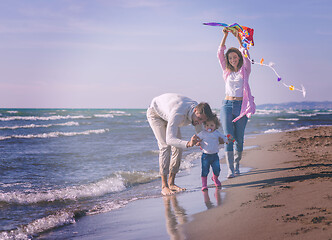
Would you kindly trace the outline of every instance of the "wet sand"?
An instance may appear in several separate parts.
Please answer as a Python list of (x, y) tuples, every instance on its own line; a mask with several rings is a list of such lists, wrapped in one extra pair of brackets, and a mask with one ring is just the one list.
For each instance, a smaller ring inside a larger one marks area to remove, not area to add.
[(242, 164), (255, 168), (248, 173), (234, 179), (230, 179), (223, 183), (226, 194), (226, 199), (222, 206), (195, 215), (194, 220), (180, 227), (186, 239), (250, 239), (332, 239), (332, 127), (320, 127), (311, 129), (274, 134), (261, 135), (247, 140), (245, 145), (258, 145), (258, 147), (245, 152)]

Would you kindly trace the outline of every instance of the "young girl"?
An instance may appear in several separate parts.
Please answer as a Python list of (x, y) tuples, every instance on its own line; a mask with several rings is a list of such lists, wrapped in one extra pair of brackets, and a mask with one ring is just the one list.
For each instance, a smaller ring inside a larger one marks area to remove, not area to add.
[(207, 190), (207, 177), (211, 166), (213, 171), (213, 175), (212, 179), (214, 182), (216, 187), (220, 188), (221, 184), (218, 178), (220, 171), (220, 166), (218, 153), (219, 151), (219, 138), (222, 138), (225, 143), (228, 143), (227, 138), (223, 135), (217, 130), (220, 125), (220, 123), (216, 115), (214, 113), (213, 117), (204, 122), (204, 130), (197, 135), (201, 139), (200, 146), (203, 151), (201, 159), (202, 170), (201, 174), (202, 184), (202, 191)]
[(255, 113), (255, 108), (254, 97), (252, 96), (248, 81), (251, 70), (251, 62), (245, 55), (249, 56), (248, 51), (242, 47), (240, 37), (237, 31), (232, 31), (233, 35), (237, 38), (240, 44), (240, 50), (236, 48), (231, 48), (226, 52), (226, 56), (223, 54), (226, 48), (225, 43), (228, 35), (228, 31), (225, 27), (223, 30), (224, 35), (218, 50), (218, 56), (221, 67), (223, 71), (223, 77), (225, 81), (225, 88), (226, 96), (221, 108), (221, 120), (225, 136), (229, 134), (233, 136), (235, 140), (235, 143), (231, 142), (225, 146), (225, 154), (228, 167), (228, 178), (232, 178), (236, 175), (240, 174), (239, 167), (239, 163), (242, 157), (244, 138), (244, 132), (249, 117)]

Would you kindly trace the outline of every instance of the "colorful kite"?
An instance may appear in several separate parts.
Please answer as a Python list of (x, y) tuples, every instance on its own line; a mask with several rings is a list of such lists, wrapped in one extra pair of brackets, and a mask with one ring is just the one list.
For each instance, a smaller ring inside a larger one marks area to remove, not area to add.
[(202, 23), (205, 25), (212, 26), (216, 26), (225, 27), (227, 30), (231, 31), (236, 30), (238, 31), (242, 42), (242, 46), (245, 48), (249, 49), (250, 46), (254, 46), (253, 36), (254, 30), (251, 28), (244, 26), (242, 26), (236, 23), (230, 25), (223, 23), (209, 22), (211, 23)]
[[(244, 48), (249, 49), (250, 46), (254, 46), (254, 42), (253, 37), (254, 30), (251, 28), (239, 25), (240, 24), (235, 23), (231, 25), (226, 24), (224, 23), (211, 22), (207, 23), (203, 23), (204, 25), (213, 26), (223, 27), (227, 29), (229, 31), (234, 31), (234, 30), (238, 31), (241, 39), (241, 43)], [(281, 82), (282, 78), (280, 76), (274, 68), (274, 63), (264, 64), (264, 59), (262, 58), (259, 63), (252, 60), (248, 57), (247, 52), (244, 56), (249, 59), (252, 63), (253, 64), (260, 64), (260, 65), (268, 67), (274, 71), (274, 72), (278, 78), (278, 82), (280, 82), (291, 91), (295, 91), (294, 90), (302, 92), (304, 98), (306, 95), (306, 91), (303, 85), (301, 85), (301, 89), (297, 88), (296, 88), (292, 85), (288, 85), (283, 82)]]

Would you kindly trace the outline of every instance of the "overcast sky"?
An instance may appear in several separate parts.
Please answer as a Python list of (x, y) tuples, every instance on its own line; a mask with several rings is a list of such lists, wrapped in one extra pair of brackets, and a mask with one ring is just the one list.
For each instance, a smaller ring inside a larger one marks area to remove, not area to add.
[[(197, 101), (208, 101), (213, 108), (219, 108), (224, 97), (224, 82), (216, 53), (222, 37), (222, 28), (201, 25), (205, 22), (220, 22), (229, 24), (236, 23), (253, 28), (255, 45), (250, 50), (251, 57), (256, 60), (265, 59), (265, 63), (274, 62), (275, 68), (285, 83), (301, 87), (302, 83), (308, 91), (305, 99), (300, 92), (289, 90), (277, 82), (277, 78), (271, 69), (253, 64), (250, 83), (256, 104), (289, 102), (290, 101), (318, 101), (331, 100), (332, 34), (332, 0), (280, 0), (276, 1), (256, 0), (102, 0), (2, 0), (0, 4), (0, 107), (67, 108), (146, 108), (153, 97), (166, 92), (176, 92), (192, 98)], [(239, 47), (233, 36), (229, 35), (226, 47)]]

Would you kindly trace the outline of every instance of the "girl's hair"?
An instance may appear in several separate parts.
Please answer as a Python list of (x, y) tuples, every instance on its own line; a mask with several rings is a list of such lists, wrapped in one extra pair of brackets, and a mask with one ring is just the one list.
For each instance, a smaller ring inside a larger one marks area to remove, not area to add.
[(209, 121), (211, 121), (215, 123), (216, 127), (217, 130), (220, 126), (221, 125), (219, 120), (216, 114), (212, 113), (212, 116), (205, 121), (204, 124)]
[(226, 53), (226, 68), (233, 72), (235, 72), (235, 70), (233, 66), (229, 63), (229, 55), (231, 52), (235, 52), (238, 56), (239, 58), (239, 62), (237, 68), (240, 69), (242, 67), (243, 63), (243, 57), (240, 51), (236, 48), (232, 47), (231, 49), (230, 47)]
[(213, 113), (211, 109), (209, 104), (205, 102), (202, 102), (200, 103), (195, 107), (198, 113), (200, 114), (204, 114), (207, 118), (211, 118), (213, 115)]

